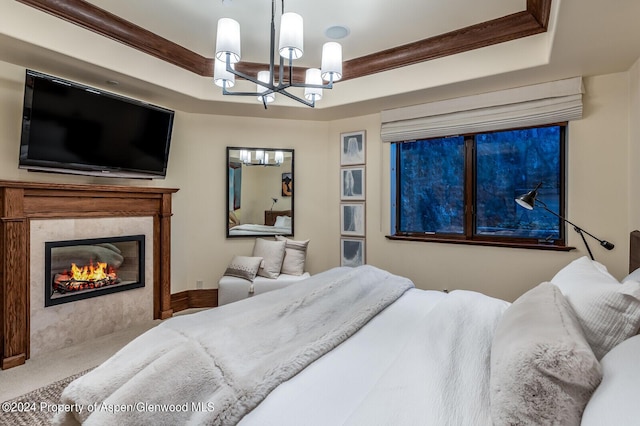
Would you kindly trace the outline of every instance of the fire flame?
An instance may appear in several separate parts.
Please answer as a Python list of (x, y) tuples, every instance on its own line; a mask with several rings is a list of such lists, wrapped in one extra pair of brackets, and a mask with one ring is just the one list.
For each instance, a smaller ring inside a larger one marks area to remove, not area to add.
[(72, 263), (71, 270), (71, 278), (77, 281), (97, 281), (105, 279), (110, 276), (114, 276), (113, 272), (108, 273), (107, 268), (107, 263), (99, 262), (95, 266), (92, 261), (88, 266), (79, 267), (74, 263)]

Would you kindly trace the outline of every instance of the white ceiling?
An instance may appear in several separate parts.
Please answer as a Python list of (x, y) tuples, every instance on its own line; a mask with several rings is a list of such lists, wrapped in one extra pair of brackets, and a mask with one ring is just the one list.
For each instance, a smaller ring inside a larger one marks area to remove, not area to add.
[[(329, 40), (324, 34), (326, 29), (335, 25), (345, 26), (351, 30), (350, 35), (342, 40), (345, 60), (351, 59), (423, 39), (506, 15), (525, 10), (525, 0), (486, 0), (481, 2), (469, 0), (435, 0), (353, 1), (327, 0), (321, 1), (299, 0), (285, 0), (285, 11), (298, 13), (304, 18), (305, 54), (299, 64), (306, 66), (320, 66), (321, 45)], [(268, 0), (227, 0), (224, 5), (221, 0), (88, 0), (94, 5), (126, 19), (167, 39), (209, 58), (214, 54), (217, 22), (220, 17), (233, 18), (239, 22), (241, 30), (243, 61), (268, 63), (269, 37), (272, 2)], [(276, 0), (276, 28), (279, 28), (279, 16), (282, 4), (280, 0)]]
[[(254, 100), (237, 97), (223, 97), (207, 78), (206, 85), (186, 79), (161, 80), (162, 70), (145, 69), (141, 72), (129, 71), (118, 61), (108, 57), (102, 64), (81, 55), (81, 47), (64, 55), (11, 34), (11, 17), (0, 13), (0, 60), (53, 73), (99, 86), (108, 80), (119, 80), (118, 91), (186, 111), (226, 114), (314, 119), (328, 119), (372, 113), (385, 109), (581, 75), (586, 76), (627, 71), (640, 56), (640, 0), (624, 0), (606, 2), (599, 0), (553, 0), (549, 30), (545, 33), (423, 63), (337, 83), (314, 110), (293, 103), (279, 100), (265, 112)], [(285, 0), (285, 10), (300, 13), (305, 21), (305, 57), (298, 63), (304, 67), (319, 66), (321, 45), (326, 41), (325, 28), (342, 24), (351, 30), (350, 35), (341, 41), (345, 61), (525, 10), (525, 0), (471, 0), (319, 1)], [(208, 58), (214, 55), (216, 24), (219, 17), (231, 17), (239, 21), (241, 28), (243, 61), (267, 63), (271, 2), (267, 0), (232, 0), (229, 5), (216, 0), (88, 0), (93, 4)], [(22, 12), (24, 5), (14, 6), (14, 0), (0, 0), (0, 7)], [(277, 1), (276, 10), (278, 14), (282, 3)], [(204, 79), (194, 75), (190, 79)]]

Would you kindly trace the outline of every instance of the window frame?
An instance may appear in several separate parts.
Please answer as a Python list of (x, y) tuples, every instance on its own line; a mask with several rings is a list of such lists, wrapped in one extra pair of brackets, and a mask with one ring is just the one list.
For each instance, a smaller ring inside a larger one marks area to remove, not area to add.
[[(476, 150), (475, 135), (496, 132), (522, 130), (556, 126), (560, 127), (560, 172), (561, 183), (560, 188), (559, 215), (566, 218), (567, 167), (566, 169), (568, 122), (560, 122), (542, 125), (485, 131), (451, 136), (463, 136), (464, 143), (464, 230), (462, 234), (399, 232), (399, 210), (398, 195), (400, 193), (400, 181), (398, 174), (400, 167), (400, 159), (396, 152), (397, 148), (391, 147), (391, 186), (392, 190), (391, 199), (391, 234), (385, 237), (391, 240), (402, 240), (465, 244), (563, 251), (568, 251), (575, 248), (567, 245), (566, 234), (567, 224), (560, 219), (559, 238), (553, 241), (549, 241), (533, 238), (476, 235)], [(395, 145), (414, 141), (407, 141), (391, 143)], [(429, 138), (424, 140), (435, 139), (439, 138)]]

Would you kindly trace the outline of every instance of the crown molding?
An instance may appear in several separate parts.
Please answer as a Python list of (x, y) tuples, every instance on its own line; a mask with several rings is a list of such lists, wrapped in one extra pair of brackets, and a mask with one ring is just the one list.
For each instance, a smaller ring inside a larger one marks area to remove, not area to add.
[[(418, 41), (345, 61), (343, 65), (343, 81), (419, 63), (546, 32), (549, 20), (552, 0), (527, 0), (526, 10)], [(126, 20), (82, 0), (15, 0), (21, 3), (35, 8), (138, 50), (201, 76), (213, 77), (213, 59), (205, 57)], [(266, 68), (266, 64), (239, 62), (236, 66), (237, 71), (253, 75)], [(293, 81), (303, 82), (306, 69), (301, 67), (295, 67)]]

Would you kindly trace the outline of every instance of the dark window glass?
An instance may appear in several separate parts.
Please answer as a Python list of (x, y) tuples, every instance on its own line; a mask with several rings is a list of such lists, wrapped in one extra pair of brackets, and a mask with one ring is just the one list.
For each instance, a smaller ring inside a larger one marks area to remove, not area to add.
[(555, 240), (560, 238), (560, 224), (558, 218), (539, 208), (530, 211), (519, 206), (514, 202), (515, 198), (533, 189), (540, 182), (544, 182), (537, 196), (554, 212), (560, 212), (561, 186), (561, 161), (560, 126), (488, 133), (476, 135), (476, 205), (477, 209), (475, 231), (477, 235), (504, 236)]
[(509, 130), (392, 144), (392, 154), (395, 170), (392, 200), (395, 235), (435, 238), (448, 238), (489, 241), (504, 241), (564, 245), (564, 227), (559, 219), (542, 208), (527, 210), (517, 205), (513, 199), (533, 189), (541, 181), (538, 197), (553, 212), (563, 215), (565, 124), (533, 128)]
[(400, 203), (399, 225), (402, 232), (421, 233), (464, 233), (464, 137), (453, 137), (398, 144), (400, 171), (399, 179)]

